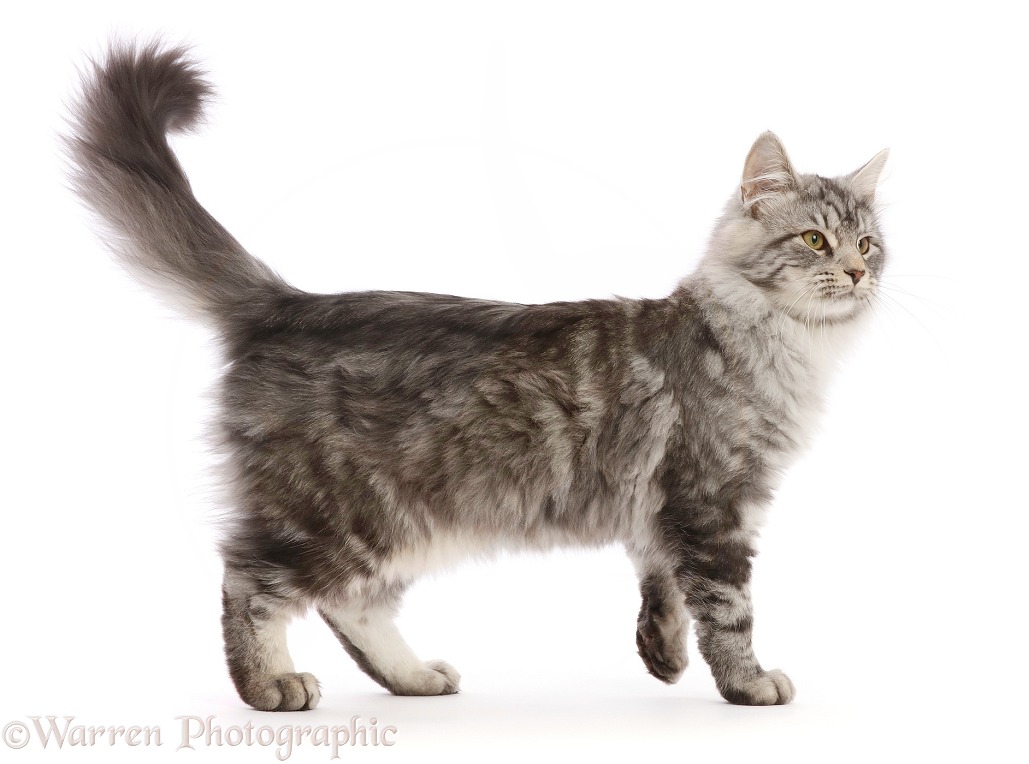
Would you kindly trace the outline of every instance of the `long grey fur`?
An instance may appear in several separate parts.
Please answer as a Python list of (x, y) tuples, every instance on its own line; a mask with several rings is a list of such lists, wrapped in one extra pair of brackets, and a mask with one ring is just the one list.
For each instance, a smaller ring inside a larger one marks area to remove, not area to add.
[(289, 617), (314, 605), (355, 661), (372, 679), (396, 694), (456, 693), (460, 675), (445, 662), (419, 660), (392, 621), (405, 588), (421, 573), (468, 555), (494, 551), (622, 543), (639, 573), (642, 599), (635, 641), (646, 668), (661, 681), (676, 682), (686, 667), (686, 629), (691, 618), (719, 690), (729, 702), (762, 705), (790, 702), (795, 689), (783, 672), (762, 669), (751, 646), (750, 572), (757, 524), (782, 471), (806, 442), (834, 361), (862, 328), (886, 255), (873, 200), (885, 152), (849, 176), (830, 178), (796, 173), (776, 136), (760, 135), (698, 269), (665, 298), (521, 305), (428, 294), (389, 292), (309, 294), (292, 287), (254, 258), (198, 203), (165, 135), (195, 127), (211, 89), (184, 48), (117, 45), (85, 75), (68, 144), (76, 190), (108, 226), (107, 244), (131, 271), (213, 328), (226, 357), (217, 427), (229, 470), (233, 520), (221, 545), (225, 564), (223, 632), (230, 674), (242, 699), (259, 710), (314, 708), (321, 694), (313, 675), (295, 670), (283, 638)]

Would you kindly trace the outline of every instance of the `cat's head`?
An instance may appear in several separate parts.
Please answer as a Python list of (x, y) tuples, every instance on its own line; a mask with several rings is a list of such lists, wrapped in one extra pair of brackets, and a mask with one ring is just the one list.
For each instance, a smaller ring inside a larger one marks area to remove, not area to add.
[(796, 173), (779, 139), (769, 131), (759, 136), (747, 157), (740, 189), (715, 232), (708, 254), (708, 261), (718, 266), (724, 275), (734, 274), (757, 286), (776, 307), (797, 320), (811, 324), (839, 323), (859, 315), (868, 307), (877, 290), (886, 255), (885, 247), (877, 219), (874, 191), (889, 152), (885, 150), (850, 175), (834, 178)]

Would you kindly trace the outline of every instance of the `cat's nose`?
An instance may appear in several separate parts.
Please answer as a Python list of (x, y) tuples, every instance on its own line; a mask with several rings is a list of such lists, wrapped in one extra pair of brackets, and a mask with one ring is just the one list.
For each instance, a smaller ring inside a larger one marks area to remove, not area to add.
[(853, 269), (846, 269), (844, 272), (851, 276), (853, 284), (857, 284), (865, 274), (865, 270)]

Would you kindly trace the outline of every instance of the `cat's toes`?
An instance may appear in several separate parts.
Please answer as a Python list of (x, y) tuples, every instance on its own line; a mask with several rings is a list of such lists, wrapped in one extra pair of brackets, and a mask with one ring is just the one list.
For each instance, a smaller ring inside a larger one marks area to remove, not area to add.
[(687, 621), (681, 612), (655, 605), (651, 599), (645, 597), (637, 625), (636, 640), (638, 651), (649, 673), (662, 681), (671, 684), (676, 682), (680, 679), (688, 664), (686, 641)]
[(424, 664), (422, 668), (406, 678), (402, 682), (391, 688), (396, 695), (413, 695), (418, 696), (445, 695), (457, 693), (459, 688), (460, 674), (449, 664), (443, 661), (435, 660)]
[(266, 678), (252, 682), (241, 692), (244, 700), (255, 709), (263, 711), (292, 711), (313, 709), (320, 700), (320, 693), (317, 681), (311, 673), (289, 673)]
[(638, 629), (636, 637), (638, 652), (650, 674), (664, 682), (672, 684), (679, 680), (687, 667), (688, 659), (684, 635), (680, 640), (678, 633), (674, 639), (666, 639), (661, 631), (641, 625)]
[(772, 670), (760, 674), (736, 687), (720, 688), (724, 698), (731, 703), (742, 705), (779, 705), (788, 703), (792, 701), (796, 693), (793, 683), (781, 670)]

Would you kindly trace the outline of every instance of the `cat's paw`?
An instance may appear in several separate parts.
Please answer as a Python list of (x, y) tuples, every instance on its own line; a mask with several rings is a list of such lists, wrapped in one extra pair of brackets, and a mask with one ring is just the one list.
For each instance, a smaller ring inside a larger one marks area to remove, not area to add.
[(638, 652), (650, 674), (664, 682), (672, 684), (679, 680), (687, 667), (688, 661), (686, 642), (686, 626), (684, 620), (641, 616), (637, 629), (636, 640)]
[(722, 696), (730, 703), (741, 705), (777, 705), (786, 704), (792, 701), (796, 693), (794, 686), (790, 679), (780, 670), (771, 670), (758, 675), (736, 687), (720, 688)]
[(669, 684), (674, 684), (681, 678), (688, 664), (688, 658), (685, 645), (653, 638), (660, 635), (650, 634), (638, 629), (637, 634), (637, 642), (638, 652), (650, 674), (660, 680)]
[(459, 690), (460, 674), (448, 663), (438, 660), (434, 660), (423, 664), (422, 668), (407, 676), (402, 681), (392, 684), (390, 688), (393, 693), (398, 695), (423, 696), (456, 694)]
[(255, 709), (263, 711), (292, 711), (313, 709), (321, 699), (317, 679), (311, 673), (287, 673), (250, 682), (241, 694), (244, 700)]

